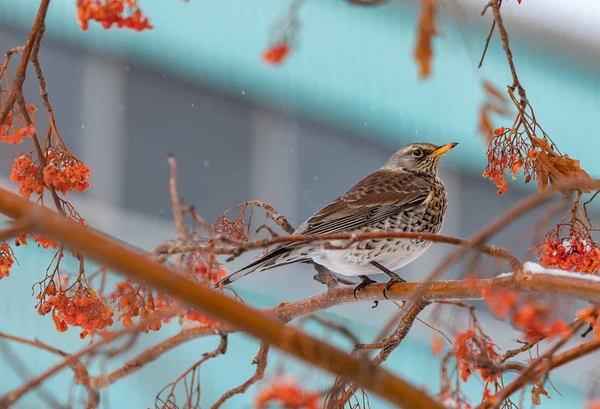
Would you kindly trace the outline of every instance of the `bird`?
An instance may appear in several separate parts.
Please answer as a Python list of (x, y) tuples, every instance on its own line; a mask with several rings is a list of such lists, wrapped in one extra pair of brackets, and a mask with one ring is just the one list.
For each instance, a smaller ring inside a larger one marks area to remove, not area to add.
[[(437, 234), (441, 231), (447, 207), (447, 192), (437, 172), (443, 155), (459, 144), (454, 142), (439, 146), (431, 143), (420, 142), (406, 145), (393, 154), (384, 166), (365, 177), (344, 194), (331, 202), (311, 216), (293, 232), (292, 236), (338, 233), (379, 232), (416, 232)], [(214, 287), (217, 288), (228, 285), (249, 274), (295, 263), (316, 263), (340, 275), (360, 278), (361, 282), (354, 288), (354, 295), (367, 285), (376, 282), (367, 275), (384, 273), (390, 278), (384, 289), (385, 298), (392, 283), (406, 281), (393, 272), (419, 258), (433, 243), (424, 240), (391, 238), (360, 240), (345, 246), (343, 240), (330, 241), (329, 246), (319, 243), (304, 241), (280, 244), (256, 261), (220, 280)]]

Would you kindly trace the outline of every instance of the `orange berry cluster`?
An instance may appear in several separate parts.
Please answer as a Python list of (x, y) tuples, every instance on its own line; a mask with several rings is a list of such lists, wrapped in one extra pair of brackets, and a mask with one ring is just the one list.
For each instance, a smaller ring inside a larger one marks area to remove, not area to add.
[(180, 320), (184, 321), (193, 322), (201, 326), (205, 326), (214, 325), (217, 321), (202, 315), (193, 310), (189, 310), (179, 315)]
[(527, 183), (533, 178), (533, 167), (532, 156), (535, 152), (530, 145), (522, 141), (504, 135), (506, 132), (505, 128), (499, 128), (495, 130), (495, 137), (493, 138), (487, 153), (488, 165), (482, 176), (489, 179), (494, 182), (498, 190), (499, 195), (503, 194), (508, 188), (506, 177), (507, 169), (512, 174), (512, 178), (515, 179), (518, 172), (523, 168), (525, 173), (525, 183)]
[(15, 104), (13, 111), (8, 114), (3, 124), (0, 124), (0, 142), (5, 142), (9, 144), (19, 144), (27, 137), (33, 136), (35, 132), (34, 119), (33, 115), (37, 110), (33, 104), (29, 105), (28, 110), (33, 125), (25, 125), (24, 121), (21, 116), (15, 112), (18, 108), (18, 104)]
[(32, 154), (28, 153), (15, 159), (10, 176), (10, 180), (15, 183), (18, 183), (20, 187), (19, 192), (24, 197), (29, 198), (33, 193), (41, 195), (44, 190), (44, 184), (42, 179), (40, 176), (40, 169), (32, 160)]
[(282, 63), (286, 59), (290, 53), (292, 48), (290, 44), (286, 40), (282, 40), (274, 45), (268, 48), (263, 54), (263, 61), (269, 64), (274, 65), (278, 65)]
[(534, 339), (538, 337), (545, 337), (549, 339), (561, 334), (569, 330), (569, 327), (562, 318), (552, 319), (550, 308), (539, 300), (527, 299), (521, 302), (517, 293), (507, 290), (492, 291), (490, 288), (484, 288), (482, 292), (483, 299), (494, 316), (500, 319), (504, 319), (512, 313), (511, 318), (511, 323), (519, 330), (523, 332), (528, 339)]
[(305, 391), (295, 382), (289, 380), (281, 379), (270, 384), (258, 391), (255, 397), (255, 409), (265, 409), (270, 403), (275, 402), (282, 408), (291, 409), (321, 409), (320, 398), (319, 393), (309, 392)]
[[(37, 243), (38, 247), (43, 247), (44, 249), (51, 248), (55, 249), (58, 245), (58, 243), (47, 238), (43, 236), (35, 234), (30, 234), (31, 238)], [(19, 234), (15, 240), (15, 246), (28, 245), (27, 238), (27, 234)]]
[(558, 232), (555, 230), (551, 232), (545, 237), (540, 246), (534, 249), (538, 258), (538, 262), (544, 266), (556, 268), (567, 271), (571, 271), (592, 274), (600, 271), (600, 249), (588, 234), (580, 229), (574, 229), (568, 237), (560, 238)]
[(210, 263), (210, 269), (208, 264), (202, 261), (200, 261), (194, 264), (193, 273), (203, 279), (202, 281), (209, 281), (215, 283), (227, 275), (227, 271), (225, 269), (221, 268), (214, 262)]
[(513, 315), (512, 319), (513, 325), (524, 333), (529, 340), (541, 337), (549, 339), (561, 334), (569, 335), (570, 328), (566, 322), (561, 318), (552, 320), (549, 308), (540, 302), (532, 300), (527, 300)]
[(136, 0), (77, 0), (77, 17), (80, 22), (82, 30), (87, 30), (89, 25), (89, 20), (99, 22), (104, 29), (108, 29), (115, 25), (119, 28), (128, 28), (136, 31), (140, 31), (153, 28), (148, 18), (143, 16), (141, 10), (138, 8)]
[(90, 185), (90, 169), (80, 161), (67, 152), (55, 150), (50, 150), (46, 156), (47, 164), (43, 171), (43, 178), (41, 177), (40, 168), (32, 159), (32, 153), (30, 153), (20, 156), (15, 159), (10, 176), (11, 181), (19, 184), (20, 188), (19, 193), (28, 199), (33, 193), (41, 195), (43, 193), (45, 186), (53, 185), (55, 189), (65, 195), (70, 191), (75, 190), (81, 192), (87, 189)]
[(4, 242), (0, 244), (0, 279), (9, 276), (10, 269), (14, 263), (14, 256), (11, 248), (8, 243)]
[(459, 366), (461, 379), (466, 382), (472, 373), (478, 370), (485, 381), (493, 381), (498, 378), (501, 374), (491, 374), (487, 368), (480, 367), (473, 363), (477, 357), (484, 356), (495, 362), (500, 358), (500, 355), (494, 351), (494, 344), (489, 341), (486, 337), (478, 336), (474, 330), (470, 329), (459, 335), (454, 344), (453, 353)]
[(69, 325), (72, 326), (80, 327), (84, 330), (80, 333), (80, 338), (85, 338), (89, 334), (96, 331), (100, 331), (108, 327), (113, 325), (113, 311), (98, 296), (95, 291), (88, 288), (79, 289), (71, 296), (66, 295), (63, 291), (58, 293), (54, 285), (49, 285), (46, 289), (45, 294), (50, 297), (38, 307), (39, 314), (44, 315), (52, 311), (52, 317), (56, 327), (59, 332), (63, 332), (67, 330)]
[[(172, 300), (168, 297), (160, 295), (155, 296), (151, 293), (139, 288), (134, 288), (129, 282), (125, 281), (117, 283), (115, 291), (110, 295), (110, 299), (116, 303), (117, 310), (121, 314), (116, 318), (122, 321), (124, 325), (129, 326), (134, 325), (133, 318), (139, 317), (143, 319), (149, 317), (152, 313), (160, 311), (172, 304)], [(162, 323), (158, 321), (149, 325), (143, 332), (157, 331), (162, 327)]]
[(58, 150), (50, 150), (47, 155), (47, 164), (43, 171), (43, 177), (44, 183), (48, 186), (53, 185), (55, 189), (65, 195), (70, 191), (75, 190), (82, 192), (86, 190), (90, 185), (89, 179), (90, 177), (90, 168), (67, 152)]

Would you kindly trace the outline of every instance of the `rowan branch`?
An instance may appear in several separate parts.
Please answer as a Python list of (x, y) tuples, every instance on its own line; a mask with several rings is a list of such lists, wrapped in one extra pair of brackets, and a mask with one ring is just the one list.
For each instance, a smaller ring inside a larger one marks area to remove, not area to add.
[[(405, 338), (418, 316), (429, 303), (417, 301), (405, 314), (392, 334), (380, 342), (372, 344), (367, 344), (355, 345), (354, 352), (363, 349), (379, 349), (380, 351), (376, 357), (371, 361), (376, 365), (381, 365), (389, 356), (401, 343)], [(358, 385), (352, 383), (349, 388), (344, 390), (340, 399), (334, 403), (332, 402), (334, 408), (342, 409), (355, 394), (358, 389)], [(339, 390), (343, 388), (346, 383), (342, 378), (337, 378), (331, 392), (332, 397), (337, 395)]]
[(270, 347), (271, 346), (261, 341), (258, 353), (253, 359), (252, 364), (256, 365), (256, 370), (252, 377), (242, 384), (230, 390), (221, 396), (217, 402), (211, 406), (211, 409), (218, 409), (222, 404), (233, 396), (244, 393), (250, 386), (263, 379), (266, 370), (267, 362), (267, 357)]
[[(97, 389), (92, 387), (90, 384), (90, 378), (86, 367), (82, 364), (80, 360), (76, 358), (70, 365), (71, 369), (73, 370), (75, 382), (83, 385), (88, 393), (88, 399), (86, 405), (86, 409), (95, 409), (98, 407), (100, 400), (100, 395)], [(15, 342), (35, 347), (63, 357), (69, 357), (69, 355), (61, 350), (45, 343), (39, 340), (32, 340), (0, 332), (0, 338), (6, 339)]]
[(172, 211), (175, 222), (175, 226), (180, 240), (186, 240), (189, 235), (187, 230), (184, 224), (181, 203), (177, 190), (177, 163), (175, 158), (171, 153), (168, 157), (168, 163), (170, 170), (169, 185), (169, 189), (172, 206)]
[[(494, 402), (484, 401), (474, 409), (500, 408), (503, 401), (524, 387), (546, 376), (550, 371), (587, 355), (599, 349), (600, 349), (600, 340), (596, 339), (592, 341), (578, 345), (560, 354), (554, 355), (557, 348), (553, 348), (541, 357), (534, 360), (527, 366), (523, 368), (518, 377), (512, 382), (500, 390), (495, 396)], [(559, 341), (558, 345), (564, 344), (568, 338), (566, 337)]]
[[(552, 295), (600, 302), (600, 280), (589, 278), (576, 274), (559, 275), (551, 270), (549, 274), (526, 273), (523, 279), (517, 280), (514, 275), (509, 275), (490, 279), (450, 281), (429, 283), (421, 298), (426, 302), (438, 302), (450, 300), (461, 300), (465, 301), (482, 299), (482, 289), (487, 288), (493, 292), (508, 290), (540, 295)], [(372, 284), (357, 293), (357, 300), (353, 294), (353, 288), (336, 287), (322, 294), (305, 299), (262, 310), (265, 314), (276, 317), (284, 324), (300, 317), (310, 315), (338, 306), (364, 301), (384, 301), (383, 292), (384, 284)], [(111, 373), (94, 377), (92, 381), (95, 387), (106, 387), (142, 368), (147, 364), (156, 360), (169, 351), (191, 340), (216, 335), (237, 332), (232, 326), (221, 323), (213, 325), (183, 330), (179, 333), (149, 348)], [(400, 301), (409, 299), (415, 290), (422, 283), (399, 283), (390, 288), (387, 294), (390, 300)]]
[[(124, 329), (114, 333), (109, 337), (87, 347), (74, 354), (67, 355), (64, 360), (26, 383), (18, 388), (0, 397), (0, 409), (7, 409), (13, 405), (17, 400), (30, 391), (38, 387), (49, 378), (68, 366), (73, 366), (84, 356), (94, 353), (101, 347), (117, 340), (129, 334), (134, 334), (138, 333), (150, 324), (154, 322), (176, 314), (176, 310), (168, 310), (168, 311), (157, 313), (133, 327)], [(97, 389), (90, 378), (80, 379), (76, 376), (75, 382), (87, 382), (92, 389)]]
[(168, 254), (177, 254), (195, 252), (205, 252), (210, 251), (220, 255), (231, 254), (233, 258), (237, 257), (249, 250), (254, 249), (266, 248), (276, 244), (305, 242), (312, 243), (322, 243), (334, 247), (327, 242), (345, 240), (345, 243), (338, 248), (343, 248), (360, 241), (374, 239), (408, 239), (421, 240), (454, 245), (463, 247), (468, 250), (472, 249), (486, 255), (505, 260), (513, 270), (521, 268), (521, 263), (510, 251), (494, 246), (481, 245), (477, 246), (475, 242), (458, 238), (428, 233), (406, 232), (360, 232), (358, 233), (340, 233), (282, 236), (260, 240), (246, 241), (238, 241), (222, 236), (207, 240), (201, 244), (195, 244), (174, 245), (170, 247), (161, 246), (161, 252)]
[(19, 65), (14, 75), (12, 87), (6, 101), (0, 108), (0, 124), (3, 124), (8, 114), (13, 108), (18, 96), (22, 94), (22, 86), (25, 80), (27, 67), (36, 38), (44, 25), (47, 11), (50, 1), (51, 0), (42, 0), (33, 24), (33, 26), (29, 33), (24, 47)]

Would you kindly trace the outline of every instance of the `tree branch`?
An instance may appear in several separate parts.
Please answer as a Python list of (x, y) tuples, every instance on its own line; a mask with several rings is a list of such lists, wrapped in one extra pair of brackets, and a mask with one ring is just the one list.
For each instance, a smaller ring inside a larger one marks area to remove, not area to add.
[(36, 16), (31, 30), (26, 41), (20, 63), (14, 75), (12, 87), (11, 91), (5, 103), (0, 108), (0, 124), (3, 124), (8, 114), (12, 109), (16, 101), (18, 95), (20, 95), (22, 91), (22, 86), (26, 76), (27, 67), (36, 38), (44, 25), (46, 15), (50, 0), (42, 0)]
[[(482, 300), (482, 288), (488, 288), (493, 292), (504, 290), (518, 291), (534, 294), (549, 294), (577, 299), (583, 299), (600, 303), (600, 280), (590, 279), (578, 275), (534, 274), (526, 273), (522, 280), (518, 280), (513, 276), (505, 276), (491, 279), (451, 281), (428, 283), (421, 299), (427, 302), (453, 300)], [(341, 305), (363, 301), (384, 301), (383, 288), (385, 283), (366, 286), (354, 299), (353, 288), (336, 287), (325, 293), (302, 300), (263, 310), (265, 314), (277, 317), (281, 322), (286, 323), (300, 317), (317, 313)], [(136, 357), (126, 362), (124, 366), (108, 374), (94, 377), (92, 381), (97, 388), (106, 387), (140, 369), (145, 365), (157, 359), (165, 353), (191, 340), (226, 333), (238, 332), (234, 327), (219, 323), (215, 325), (183, 330), (179, 333), (149, 348)], [(397, 283), (387, 293), (389, 300), (408, 300), (414, 291), (421, 283)]]

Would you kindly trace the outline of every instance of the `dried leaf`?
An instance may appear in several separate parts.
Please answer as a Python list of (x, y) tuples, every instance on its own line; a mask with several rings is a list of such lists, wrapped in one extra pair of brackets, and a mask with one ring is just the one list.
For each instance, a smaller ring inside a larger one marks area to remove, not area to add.
[(550, 399), (552, 399), (551, 398), (543, 386), (542, 382), (539, 379), (536, 383), (536, 386), (533, 387), (531, 391), (532, 395), (532, 403), (535, 405), (540, 405), (541, 403), (541, 398), (540, 396), (542, 395)]
[(489, 143), (495, 135), (500, 137), (503, 133), (503, 132), (499, 135), (496, 134), (490, 118), (490, 114), (493, 113), (503, 116), (507, 116), (507, 110), (505, 105), (506, 99), (490, 82), (486, 81), (482, 84), (488, 97), (486, 102), (480, 109), (480, 115), (479, 130), (484, 138)]
[(493, 86), (493, 84), (488, 81), (485, 81), (483, 85), (486, 92), (500, 101), (504, 103), (507, 101), (506, 97), (499, 90)]
[(431, 68), (431, 61), (433, 54), (432, 42), (433, 38), (437, 33), (435, 23), (436, 0), (420, 0), (421, 4), (421, 11), (419, 17), (417, 32), (417, 40), (414, 55), (418, 65), (420, 78), (425, 79), (430, 76)]
[(494, 134), (493, 126), (489, 117), (489, 113), (488, 104), (484, 104), (480, 109), (480, 119), (479, 130), (486, 139), (489, 144)]
[[(537, 152), (534, 158), (539, 190), (543, 191), (548, 184), (555, 184), (565, 179), (571, 179), (579, 181), (589, 181), (591, 178), (588, 173), (581, 169), (579, 161), (568, 157), (567, 155), (562, 156), (556, 153), (552, 148), (549, 142), (545, 139), (541, 138), (531, 137), (532, 145), (542, 150)], [(584, 193), (589, 193), (589, 189), (579, 189)]]

